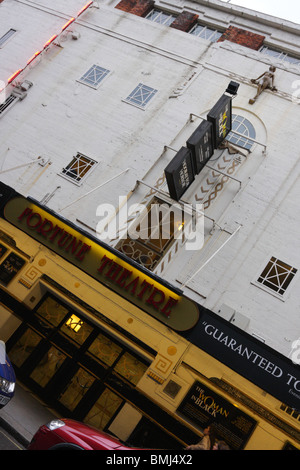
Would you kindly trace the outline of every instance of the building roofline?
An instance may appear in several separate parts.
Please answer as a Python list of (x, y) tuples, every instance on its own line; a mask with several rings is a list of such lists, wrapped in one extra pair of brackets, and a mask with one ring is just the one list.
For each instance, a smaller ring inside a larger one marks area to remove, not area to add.
[(231, 4), (227, 2), (219, 0), (190, 0), (193, 2), (201, 5), (210, 7), (239, 17), (248, 19), (269, 26), (291, 33), (300, 35), (300, 24), (281, 18), (272, 15), (247, 8), (242, 6), (236, 5)]

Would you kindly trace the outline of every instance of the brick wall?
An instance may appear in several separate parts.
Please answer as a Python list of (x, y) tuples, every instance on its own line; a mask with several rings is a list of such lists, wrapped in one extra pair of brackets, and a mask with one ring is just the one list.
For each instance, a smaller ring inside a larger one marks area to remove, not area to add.
[(115, 8), (120, 9), (120, 10), (134, 14), (138, 16), (144, 17), (145, 16), (153, 9), (154, 5), (154, 0), (121, 0), (116, 6)]
[(223, 42), (221, 41), (227, 40), (235, 43), (258, 51), (263, 44), (265, 37), (249, 31), (231, 26), (223, 33), (223, 35), (219, 38), (218, 42)]
[(173, 22), (170, 26), (173, 28), (181, 30), (186, 32), (190, 30), (196, 23), (199, 15), (188, 12), (185, 11), (178, 15), (178, 16)]

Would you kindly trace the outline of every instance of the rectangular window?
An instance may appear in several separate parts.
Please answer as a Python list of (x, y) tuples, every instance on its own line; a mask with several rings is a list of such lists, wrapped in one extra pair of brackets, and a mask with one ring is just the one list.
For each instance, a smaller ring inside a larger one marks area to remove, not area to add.
[(88, 349), (88, 353), (91, 353), (95, 359), (100, 361), (109, 366), (112, 366), (116, 361), (120, 355), (123, 350), (119, 345), (111, 340), (111, 339), (100, 333), (99, 333)]
[(37, 315), (41, 317), (48, 323), (54, 327), (57, 327), (68, 313), (69, 313), (69, 309), (64, 306), (60, 304), (58, 300), (49, 296), (41, 303), (41, 304), (36, 311)]
[(16, 32), (16, 30), (11, 28), (12, 29), (10, 29), (1, 37), (0, 38), (0, 47), (2, 47)]
[(298, 270), (274, 257), (272, 257), (265, 268), (257, 279), (257, 283), (264, 287), (267, 290), (276, 294), (280, 297), (284, 296), (288, 287), (293, 279), (297, 271)]
[(146, 20), (147, 19), (154, 22), (168, 26), (175, 20), (176, 16), (163, 11), (155, 8), (146, 16)]
[(107, 77), (110, 72), (109, 70), (94, 64), (78, 81), (93, 88), (98, 88), (98, 87), (103, 80)]
[(212, 42), (216, 42), (222, 35), (222, 33), (216, 30), (215, 30), (203, 25), (197, 24), (188, 33), (204, 39), (208, 40)]
[(130, 352), (125, 352), (121, 357), (118, 362), (114, 368), (115, 373), (116, 372), (133, 384), (136, 385), (141, 378), (144, 374), (148, 366), (137, 358), (129, 353)]
[(288, 54), (282, 51), (278, 50), (266, 46), (262, 46), (260, 50), (262, 53), (287, 62), (298, 65), (300, 64), (300, 59), (291, 55)]
[(124, 101), (134, 105), (141, 108), (145, 108), (146, 106), (153, 97), (157, 92), (158, 91), (154, 89), (141, 83), (139, 83), (139, 84), (130, 94)]
[(82, 154), (78, 153), (66, 167), (62, 169), (60, 175), (65, 177), (75, 183), (79, 184), (82, 180), (87, 174), (94, 166), (97, 162)]

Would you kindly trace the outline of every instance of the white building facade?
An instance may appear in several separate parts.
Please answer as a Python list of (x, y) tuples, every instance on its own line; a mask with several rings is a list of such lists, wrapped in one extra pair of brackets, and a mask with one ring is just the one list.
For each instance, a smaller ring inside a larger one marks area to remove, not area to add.
[[(1, 104), (0, 179), (2, 184), (0, 257), (1, 297), (1, 339), (5, 340), (19, 378), (63, 414), (69, 414), (139, 444), (136, 437), (147, 431), (156, 447), (155, 434), (166, 447), (181, 447), (198, 437), (210, 418), (217, 422), (220, 434), (233, 448), (270, 449), (299, 446), (300, 353), (299, 288), (299, 212), (296, 206), (300, 194), (299, 177), (300, 25), (216, 0), (177, 2), (125, 1), (82, 2), (78, 0), (55, 1), (4, 0), (0, 5)], [(274, 66), (273, 82), (254, 100), (262, 75)], [(212, 113), (220, 99), (227, 105), (218, 112), (221, 122)], [(196, 155), (201, 131), (203, 156)], [(80, 395), (74, 382), (83, 384)], [(64, 375), (64, 388), (57, 387)], [(216, 144), (218, 129), (222, 137)]]

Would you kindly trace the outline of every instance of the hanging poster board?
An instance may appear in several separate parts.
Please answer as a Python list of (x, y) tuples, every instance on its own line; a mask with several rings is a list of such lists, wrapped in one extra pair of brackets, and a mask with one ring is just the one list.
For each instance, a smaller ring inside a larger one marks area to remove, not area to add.
[(204, 120), (196, 129), (187, 141), (187, 146), (191, 151), (195, 174), (199, 174), (201, 170), (212, 156), (214, 151), (213, 142), (213, 126), (211, 122)]
[(201, 382), (197, 381), (193, 385), (185, 397), (177, 410), (181, 414), (187, 418), (202, 429), (213, 423), (215, 429), (219, 440), (224, 440), (229, 446), (231, 450), (239, 450), (243, 449), (255, 428), (257, 422), (252, 418)]
[(213, 124), (213, 140), (214, 148), (218, 148), (223, 141), (231, 130), (232, 126), (232, 97), (224, 94), (221, 97), (208, 114), (206, 119)]
[(165, 169), (165, 174), (170, 195), (174, 200), (178, 201), (194, 180), (195, 177), (193, 168), (191, 151), (185, 147), (181, 147), (181, 148)]

